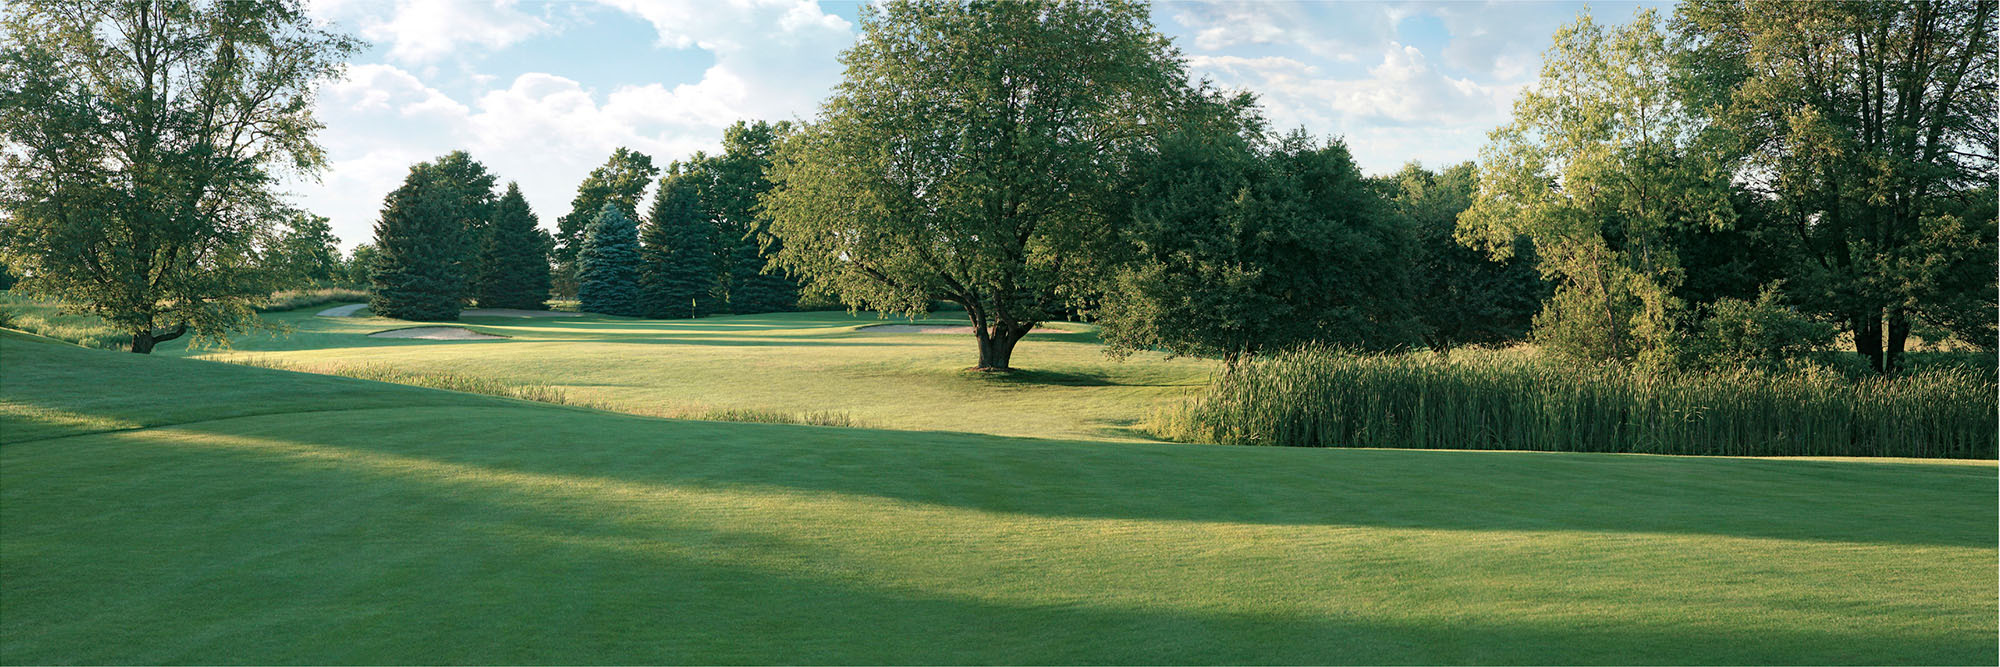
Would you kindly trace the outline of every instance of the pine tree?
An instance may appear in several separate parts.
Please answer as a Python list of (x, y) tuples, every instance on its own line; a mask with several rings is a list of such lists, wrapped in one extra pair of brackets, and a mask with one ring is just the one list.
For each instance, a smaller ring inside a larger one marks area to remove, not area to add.
[(371, 310), (379, 316), (407, 320), (455, 320), (458, 315), (466, 281), (461, 271), (464, 228), (460, 212), (462, 201), (455, 189), (441, 182), (430, 163), (423, 163), (413, 166), (403, 185), (386, 197), (384, 208), (375, 228), (376, 257), (371, 275)]
[(578, 296), (582, 310), (602, 314), (626, 316), (638, 316), (639, 292), (638, 285), (640, 260), (637, 227), (616, 203), (606, 202), (598, 216), (586, 229), (577, 257)]
[(504, 195), (497, 203), (478, 264), (480, 268), (475, 295), (479, 306), (487, 308), (545, 309), (550, 290), (549, 240), (516, 184), (510, 182)]
[(655, 318), (692, 318), (714, 310), (709, 298), (716, 286), (716, 274), (710, 228), (702, 213), (699, 186), (687, 169), (677, 163), (670, 168), (670, 174), (661, 180), (649, 220), (642, 228), (640, 310), (645, 316)]

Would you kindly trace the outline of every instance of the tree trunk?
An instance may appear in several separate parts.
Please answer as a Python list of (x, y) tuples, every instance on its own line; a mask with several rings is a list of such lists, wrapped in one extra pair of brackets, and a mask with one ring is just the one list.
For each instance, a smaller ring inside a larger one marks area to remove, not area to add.
[(1852, 320), (1855, 351), (1868, 359), (1872, 368), (1878, 372), (1884, 372), (1886, 367), (1883, 351), (1883, 337), (1882, 314), (1880, 308), (1866, 308)]
[(186, 332), (187, 325), (183, 323), (170, 330), (154, 330), (149, 327), (133, 334), (130, 351), (134, 353), (149, 354), (158, 343), (172, 340), (181, 336)]
[(1010, 362), (1012, 353), (1016, 345), (1033, 327), (1033, 323), (1014, 323), (1000, 322), (991, 327), (986, 335), (978, 336), (979, 350), (979, 361), (974, 370), (991, 371), (1006, 371), (1011, 370)]
[(1889, 309), (1886, 330), (1886, 338), (1883, 369), (1889, 374), (1902, 370), (1902, 358), (1912, 325), (1902, 308), (1898, 307)]

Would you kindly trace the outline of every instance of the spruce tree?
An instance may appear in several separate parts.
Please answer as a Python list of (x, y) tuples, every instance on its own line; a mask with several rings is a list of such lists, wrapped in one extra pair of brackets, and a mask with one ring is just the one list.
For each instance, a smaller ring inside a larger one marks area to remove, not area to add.
[(515, 183), (510, 182), (505, 193), (497, 203), (480, 259), (475, 294), (479, 307), (545, 310), (550, 291), (549, 239)]
[(587, 226), (577, 256), (578, 297), (582, 311), (625, 316), (638, 316), (639, 294), (638, 284), (640, 259), (637, 227), (616, 202), (606, 202), (597, 217)]
[(648, 155), (621, 147), (616, 149), (604, 164), (592, 170), (578, 187), (570, 212), (558, 217), (554, 249), (557, 268), (554, 281), (557, 293), (565, 297), (578, 295), (577, 259), (588, 227), (594, 221), (605, 203), (617, 204), (628, 219), (637, 219), (637, 207), (646, 187), (659, 172)]
[(456, 320), (466, 282), (462, 269), (464, 228), (460, 211), (462, 200), (455, 189), (441, 182), (430, 163), (421, 163), (413, 166), (403, 185), (388, 195), (374, 231), (376, 257), (371, 275), (372, 290), (370, 309), (379, 316), (407, 320)]
[(693, 318), (714, 310), (709, 298), (717, 285), (710, 226), (702, 212), (699, 186), (689, 170), (677, 162), (661, 181), (648, 222), (642, 228), (640, 312), (649, 318)]

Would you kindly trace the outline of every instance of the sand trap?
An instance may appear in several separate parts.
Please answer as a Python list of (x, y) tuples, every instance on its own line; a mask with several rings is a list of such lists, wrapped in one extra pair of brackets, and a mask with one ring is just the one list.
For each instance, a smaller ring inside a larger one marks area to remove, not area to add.
[[(969, 335), (973, 334), (973, 328), (968, 325), (920, 324), (883, 324), (863, 326), (859, 330), (868, 333), (912, 333), (935, 334), (954, 334)], [(1064, 333), (1062, 330), (1038, 327), (1031, 330), (1030, 333)]]
[(329, 308), (318, 312), (316, 316), (327, 317), (346, 317), (355, 316), (357, 312), (367, 307), (367, 304), (351, 304)]
[(477, 308), (462, 311), (459, 315), (473, 317), (512, 317), (535, 318), (564, 318), (583, 317), (583, 313), (559, 311), (546, 311), (515, 309), (499, 309)]
[(482, 333), (459, 327), (415, 327), (370, 333), (368, 337), (387, 338), (405, 338), (439, 340), (476, 340), (501, 339), (507, 337)]

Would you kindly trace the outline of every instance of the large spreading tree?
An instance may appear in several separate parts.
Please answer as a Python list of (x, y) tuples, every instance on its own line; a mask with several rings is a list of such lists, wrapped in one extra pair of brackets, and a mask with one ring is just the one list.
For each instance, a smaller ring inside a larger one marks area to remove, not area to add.
[(850, 305), (887, 312), (922, 312), (936, 299), (960, 304), (971, 319), (979, 350), (977, 368), (1008, 370), (1016, 343), (1039, 323), (1063, 312), (1065, 287), (1090, 282), (1083, 249), (1107, 237), (1125, 156), (1157, 135), (1189, 88), (1183, 63), (1167, 39), (1153, 30), (1146, 6), (1131, 1), (958, 3), (890, 2), (863, 9), (861, 39), (842, 56), (846, 75), (815, 121), (782, 143), (770, 171), (775, 187), (763, 200), (771, 232), (779, 242), (775, 263), (805, 280), (809, 289), (835, 294)]
[(623, 316), (639, 316), (640, 297), (639, 288), (641, 261), (637, 225), (615, 202), (605, 202), (598, 216), (586, 229), (576, 258), (579, 303), (582, 311)]
[(491, 221), (484, 231), (474, 297), (480, 307), (543, 310), (550, 293), (549, 239), (516, 184), (510, 181), (504, 194), (495, 204)]
[(201, 2), (194, 0), (20, 0), (6, 3), (0, 52), (0, 170), (0, 206), (6, 213), (0, 253), (22, 279), (18, 288), (62, 299), (130, 333), (132, 352), (150, 352), (156, 344), (188, 333), (219, 336), (253, 319), (252, 305), (270, 293), (269, 274), (257, 266), (254, 246), (282, 209), (275, 187), (278, 172), (315, 172), (325, 161), (313, 135), (322, 127), (312, 114), (316, 83), (335, 77), (360, 44), (351, 37), (319, 27), (297, 1)]
[[(1992, 255), (1991, 224), (1976, 215), (1989, 211), (1996, 174), (1996, 3), (1991, 0), (1938, 2), (1799, 3), (1756, 0), (1699, 0), (1678, 10), (1676, 27), (1684, 45), (1691, 103), (1709, 118), (1734, 149), (1736, 177), (1776, 203), (1809, 260), (1811, 270), (1795, 281), (1818, 311), (1847, 325), (1857, 351), (1883, 372), (1896, 370), (1914, 321), (1922, 317), (1944, 326), (1965, 321), (1966, 303), (1989, 302), (1996, 288), (1991, 270), (1970, 279), (1941, 269), (1959, 255)], [(1982, 344), (1991, 345), (1992, 308), (1974, 308), (1984, 326), (1968, 329)]]

